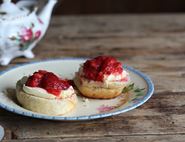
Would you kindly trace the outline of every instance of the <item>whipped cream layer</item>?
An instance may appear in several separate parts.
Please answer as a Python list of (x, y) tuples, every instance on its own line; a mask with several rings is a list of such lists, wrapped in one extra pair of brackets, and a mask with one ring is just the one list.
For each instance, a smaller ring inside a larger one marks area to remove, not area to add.
[(128, 75), (129, 77), (128, 71), (127, 73), (124, 69), (123, 72), (120, 74), (116, 74), (104, 75), (103, 83), (104, 82), (108, 81), (113, 82), (121, 82), (119, 81), (123, 82), (127, 82), (128, 80)]
[(53, 99), (58, 98), (62, 99), (69, 98), (73, 95), (75, 94), (73, 87), (71, 86), (66, 90), (61, 90), (61, 92), (59, 96), (56, 96), (52, 94), (47, 92), (45, 89), (37, 87), (30, 87), (25, 85), (26, 81), (27, 81), (28, 77), (23, 77), (21, 81), (23, 85), (23, 88), (22, 88), (25, 93), (38, 97), (48, 99)]
[(49, 93), (45, 90), (41, 88), (37, 87), (29, 87), (25, 85), (23, 85), (23, 91), (27, 93), (28, 94), (30, 94), (34, 96), (48, 99), (60, 98), (63, 99), (67, 98), (74, 94), (74, 90), (72, 86), (71, 86), (66, 90), (61, 90), (61, 92), (59, 96), (56, 96), (50, 93)]

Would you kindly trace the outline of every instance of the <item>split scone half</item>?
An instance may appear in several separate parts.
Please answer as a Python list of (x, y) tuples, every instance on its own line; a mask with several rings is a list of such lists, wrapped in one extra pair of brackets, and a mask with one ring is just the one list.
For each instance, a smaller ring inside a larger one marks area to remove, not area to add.
[(62, 80), (52, 73), (51, 72), (41, 71), (37, 71), (39, 72), (35, 72), (32, 76), (28, 77), (24, 77), (17, 82), (16, 87), (16, 94), (18, 102), (25, 108), (32, 111), (48, 115), (56, 116), (59, 115), (63, 115), (67, 113), (72, 111), (75, 107), (77, 103), (77, 97), (73, 88), (66, 80)]
[(96, 99), (109, 99), (114, 98), (120, 95), (121, 94), (123, 89), (127, 84), (129, 80), (129, 75), (123, 68), (122, 64), (114, 58), (110, 56), (100, 56), (93, 59), (89, 60), (88, 60), (83, 64), (81, 66), (79, 70), (76, 74), (74, 80), (74, 82), (77, 87), (83, 96)]

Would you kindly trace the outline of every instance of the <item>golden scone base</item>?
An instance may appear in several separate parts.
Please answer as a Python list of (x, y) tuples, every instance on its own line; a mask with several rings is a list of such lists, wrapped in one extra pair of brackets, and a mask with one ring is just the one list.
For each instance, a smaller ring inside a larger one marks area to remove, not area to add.
[(116, 97), (120, 95), (121, 95), (122, 91), (125, 86), (124, 86), (117, 88), (113, 89), (115, 88), (107, 88), (91, 86), (90, 82), (88, 86), (87, 87), (87, 83), (85, 87), (82, 82), (81, 84), (78, 77), (75, 77), (74, 82), (77, 87), (83, 96), (85, 96), (89, 98), (100, 99), (111, 99)]

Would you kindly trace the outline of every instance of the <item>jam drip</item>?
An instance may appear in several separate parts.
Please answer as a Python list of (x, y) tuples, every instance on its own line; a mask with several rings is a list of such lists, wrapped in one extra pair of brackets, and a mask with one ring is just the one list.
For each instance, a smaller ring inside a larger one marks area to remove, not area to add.
[(52, 94), (56, 96), (59, 96), (62, 90), (65, 90), (69, 88), (70, 86), (70, 84), (68, 80), (63, 80), (56, 76), (54, 73), (41, 70), (38, 70), (40, 71), (34, 73), (33, 75), (29, 77), (26, 83), (26, 86), (33, 87), (39, 87), (45, 89), (47, 92)]
[(93, 59), (89, 60), (88, 60), (84, 63), (83, 68), (84, 77), (90, 80), (96, 81), (100, 81), (102, 82), (104, 78), (104, 75), (116, 74), (120, 74), (124, 71), (123, 70), (121, 62), (117, 61), (114, 57), (108, 56), (99, 56)]

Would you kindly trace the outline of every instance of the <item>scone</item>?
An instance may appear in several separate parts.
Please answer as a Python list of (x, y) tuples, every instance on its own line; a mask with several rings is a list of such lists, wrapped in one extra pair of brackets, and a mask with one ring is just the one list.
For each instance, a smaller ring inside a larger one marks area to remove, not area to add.
[(114, 58), (110, 56), (99, 56), (93, 59), (89, 60), (88, 60), (83, 64), (81, 66), (79, 70), (76, 74), (74, 80), (74, 82), (77, 87), (83, 96), (90, 97), (88, 98), (103, 99), (109, 99), (114, 98), (118, 96), (122, 93), (123, 88), (125, 87), (129, 80), (129, 75), (123, 68), (122, 64)]
[(16, 94), (18, 102), (25, 108), (32, 111), (44, 114), (56, 116), (57, 115), (62, 115), (67, 113), (74, 109), (76, 105), (77, 101), (77, 97), (73, 88), (67, 80), (63, 80), (51, 72), (44, 71), (40, 70), (41, 71), (35, 72), (32, 76), (26, 77), (24, 77), (16, 83)]

